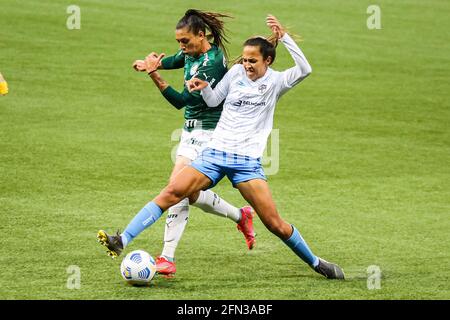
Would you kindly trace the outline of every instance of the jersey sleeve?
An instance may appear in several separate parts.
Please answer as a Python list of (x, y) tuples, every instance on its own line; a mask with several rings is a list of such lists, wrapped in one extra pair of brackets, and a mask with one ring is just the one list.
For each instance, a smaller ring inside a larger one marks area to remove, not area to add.
[(300, 82), (308, 76), (312, 72), (312, 68), (304, 55), (302, 51), (291, 37), (286, 33), (281, 39), (281, 41), (289, 52), (295, 62), (295, 66), (282, 72), (281, 73), (280, 89), (281, 93), (285, 92)]
[(165, 90), (161, 92), (165, 99), (177, 109), (181, 109), (186, 106), (185, 98), (183, 95), (184, 91), (180, 93), (170, 86), (168, 86)]
[(185, 61), (185, 57), (182, 51), (180, 50), (174, 55), (166, 57), (161, 60), (161, 64), (163, 68), (164, 69), (168, 70), (169, 69), (178, 69), (184, 67)]
[(167, 101), (172, 104), (175, 108), (180, 109), (188, 105), (197, 105), (203, 103), (203, 99), (201, 95), (198, 91), (189, 92), (186, 87), (180, 92), (169, 86), (161, 93)]
[(238, 71), (239, 65), (235, 65), (230, 69), (222, 79), (215, 87), (214, 90), (210, 84), (208, 86), (201, 90), (201, 94), (206, 104), (210, 107), (215, 107), (219, 105), (225, 99), (228, 94), (231, 83), (232, 76)]
[[(198, 68), (196, 72), (193, 76), (206, 81), (210, 83), (210, 85), (214, 87), (220, 80), (223, 76), (226, 71), (226, 65), (222, 55), (212, 61), (210, 60), (205, 60)], [(178, 92), (171, 87), (169, 87), (163, 91), (163, 95), (172, 105), (178, 109), (180, 109), (188, 105), (197, 105), (203, 103), (204, 99), (199, 91), (195, 91), (189, 92), (185, 85), (182, 92)]]

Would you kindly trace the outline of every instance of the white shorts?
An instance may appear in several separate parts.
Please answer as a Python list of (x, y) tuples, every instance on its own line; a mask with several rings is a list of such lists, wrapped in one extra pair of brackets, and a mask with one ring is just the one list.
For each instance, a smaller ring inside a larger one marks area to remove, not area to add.
[(179, 145), (177, 149), (176, 156), (183, 156), (190, 159), (192, 161), (196, 159), (200, 155), (201, 155), (203, 150), (207, 147), (208, 143), (211, 139), (214, 130), (205, 130), (197, 129), (190, 132), (183, 130), (181, 136)]

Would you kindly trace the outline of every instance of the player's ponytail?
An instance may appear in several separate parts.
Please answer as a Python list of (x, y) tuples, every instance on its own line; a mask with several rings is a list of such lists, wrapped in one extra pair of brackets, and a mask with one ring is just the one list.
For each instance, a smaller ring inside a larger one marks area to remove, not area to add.
[(212, 39), (214, 44), (215, 44), (222, 49), (226, 57), (228, 56), (228, 52), (224, 44), (229, 42), (225, 34), (224, 22), (221, 18), (232, 18), (231, 16), (224, 14), (213, 12), (206, 12), (194, 9), (190, 9), (185, 12), (185, 14), (179, 21), (176, 27), (176, 29), (187, 27), (190, 32), (197, 34), (201, 31), (205, 33), (207, 29), (211, 34), (207, 36), (208, 40)]

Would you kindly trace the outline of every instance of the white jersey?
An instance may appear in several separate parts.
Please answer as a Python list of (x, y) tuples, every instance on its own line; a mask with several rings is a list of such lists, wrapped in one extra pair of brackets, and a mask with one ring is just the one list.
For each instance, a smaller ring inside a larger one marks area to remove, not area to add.
[(227, 152), (257, 158), (261, 157), (265, 148), (268, 138), (273, 126), (273, 116), (276, 103), (281, 95), (298, 83), (311, 73), (311, 67), (300, 49), (286, 32), (281, 40), (295, 61), (295, 66), (282, 72), (275, 71), (269, 67), (264, 76), (254, 81), (249, 79), (242, 64), (234, 65), (226, 74), (213, 90), (210, 85), (200, 91), (204, 100), (209, 107), (214, 107), (218, 105), (225, 99), (222, 114), (207, 147)]

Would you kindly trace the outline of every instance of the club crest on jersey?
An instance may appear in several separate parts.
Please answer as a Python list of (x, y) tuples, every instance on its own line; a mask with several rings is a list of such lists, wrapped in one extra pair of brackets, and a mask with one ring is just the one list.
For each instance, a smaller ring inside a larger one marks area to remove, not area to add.
[(195, 75), (197, 71), (199, 66), (198, 64), (194, 64), (194, 66), (193, 64), (190, 70), (190, 75), (193, 76)]
[(263, 84), (259, 86), (258, 90), (261, 94), (264, 93), (265, 89), (266, 91), (267, 86), (264, 84)]

